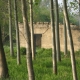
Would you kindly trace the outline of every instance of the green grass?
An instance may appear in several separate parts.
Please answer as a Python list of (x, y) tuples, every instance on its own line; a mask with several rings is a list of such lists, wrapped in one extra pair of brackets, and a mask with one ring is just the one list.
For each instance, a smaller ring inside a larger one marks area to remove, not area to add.
[[(60, 62), (58, 62), (58, 74), (56, 75), (54, 75), (52, 67), (52, 53), (51, 49), (37, 49), (36, 55), (36, 59), (33, 61), (34, 67), (35, 76), (35, 80), (73, 80), (72, 73), (71, 64), (70, 57), (70, 53), (67, 54), (69, 55), (65, 57), (63, 54), (63, 52), (61, 52), (62, 61)], [(16, 60), (16, 54), (15, 52), (15, 57), (13, 58), (8, 54), (10, 54), (9, 51), (9, 47), (4, 47), (7, 61), (9, 71), (10, 79), (8, 80), (28, 80), (28, 76), (27, 72), (28, 74), (27, 70), (26, 57), (25, 55), (21, 55), (21, 65), (17, 65)], [(80, 71), (80, 50), (75, 52), (76, 60), (77, 69), (78, 79), (80, 78), (80, 73), (79, 75)]]

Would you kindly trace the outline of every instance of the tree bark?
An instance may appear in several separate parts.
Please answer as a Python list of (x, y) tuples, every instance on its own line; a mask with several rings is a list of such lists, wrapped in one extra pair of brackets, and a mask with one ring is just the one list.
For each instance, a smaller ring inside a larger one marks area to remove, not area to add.
[(67, 32), (65, 20), (63, 17), (63, 21), (64, 29), (64, 54), (66, 57), (67, 53)]
[(11, 0), (8, 0), (8, 4), (9, 16), (9, 33), (10, 45), (10, 55), (13, 56), (14, 56), (13, 46), (13, 42), (12, 39), (13, 41), (12, 34), (12, 22), (11, 9)]
[(17, 52), (17, 65), (19, 65), (21, 63), (20, 58), (20, 48), (19, 35), (19, 31), (18, 22), (17, 9), (17, 2), (18, 1), (14, 0), (14, 13), (15, 21), (16, 33), (16, 40)]
[(29, 0), (30, 8), (30, 27), (31, 31), (30, 29), (31, 33), (31, 44), (32, 54), (32, 58), (34, 61), (35, 57), (35, 51), (34, 38), (34, 34), (33, 21), (33, 1), (31, 0)]
[(55, 31), (54, 18), (54, 13), (53, 0), (50, 0), (51, 4), (51, 29), (52, 33), (51, 31), (52, 35), (52, 53), (53, 65), (53, 73), (56, 74), (57, 74), (57, 66), (56, 53), (56, 46), (55, 35)]
[(22, 8), (23, 21), (25, 32), (25, 37), (27, 41), (26, 42), (27, 46), (26, 44), (27, 48), (26, 46), (27, 51), (26, 56), (27, 62), (28, 76), (29, 80), (35, 80), (34, 72), (33, 67), (32, 59), (31, 46), (31, 42), (29, 41), (31, 41), (30, 37), (31, 39), (30, 35), (30, 31), (28, 23), (27, 12), (26, 0), (21, 0)]
[(68, 34), (70, 42), (70, 54), (71, 58), (72, 70), (73, 76), (73, 80), (78, 80), (77, 75), (76, 65), (75, 56), (74, 49), (72, 36), (71, 31), (69, 20), (67, 9), (67, 5), (66, 0), (63, 0), (63, 5), (64, 15), (66, 23)]
[(5, 55), (3, 45), (2, 40), (1, 27), (0, 25), (0, 76), (1, 80), (3, 78), (8, 78), (9, 76), (7, 64)]
[(80, 0), (79, 1), (79, 30), (80, 28)]
[(61, 61), (60, 46), (60, 42), (59, 31), (59, 17), (58, 4), (58, 0), (54, 0), (55, 2), (55, 35), (56, 39), (55, 37), (56, 41), (56, 49), (57, 57), (57, 61)]

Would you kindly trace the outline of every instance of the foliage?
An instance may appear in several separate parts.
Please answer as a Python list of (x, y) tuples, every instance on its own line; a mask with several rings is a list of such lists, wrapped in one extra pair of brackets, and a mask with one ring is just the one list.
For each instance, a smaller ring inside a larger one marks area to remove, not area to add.
[(73, 25), (78, 25), (78, 21), (73, 15), (69, 14), (69, 19), (70, 23), (75, 24)]
[[(22, 55), (26, 55), (26, 48), (24, 47), (20, 47), (20, 54)], [(4, 49), (5, 53), (9, 53), (10, 51), (10, 50), (9, 46), (4, 46)], [(14, 47), (14, 52), (16, 56), (17, 51), (16, 47)]]
[[(69, 56), (65, 57), (63, 56), (63, 52), (61, 52), (62, 58), (62, 62), (59, 62), (58, 65), (58, 75), (54, 75), (52, 71), (53, 71), (52, 68), (52, 50), (50, 49), (46, 49), (42, 48), (42, 49), (39, 48), (37, 49), (36, 60), (33, 61), (35, 76), (36, 79), (34, 80), (54, 80), (52, 79), (57, 80), (72, 80), (72, 72), (71, 65), (70, 56), (68, 52), (68, 54)], [(12, 58), (9, 54), (9, 48), (8, 46), (6, 47), (6, 46), (4, 47), (6, 54), (7, 62), (9, 70), (10, 79), (8, 80), (26, 80), (26, 79), (28, 80), (27, 68), (26, 65), (27, 67), (26, 61), (26, 57), (25, 55), (21, 55), (21, 65), (17, 65), (16, 58)], [(77, 68), (78, 78), (80, 77), (80, 64), (79, 66), (80, 62), (80, 50), (76, 52), (75, 51), (76, 61)]]
[(75, 51), (77, 57), (80, 57), (80, 49), (77, 51)]
[[(51, 52), (52, 54), (52, 49), (46, 49), (42, 48), (37, 51), (37, 56), (41, 57), (47, 57), (52, 56)], [(45, 55), (46, 56), (44, 56), (44, 55)]]
[(20, 50), (20, 54), (25, 55), (26, 55), (26, 48), (25, 47), (21, 47)]
[[(26, 48), (24, 47), (20, 47), (20, 54), (22, 55), (26, 55)], [(17, 53), (17, 50), (15, 46), (14, 49), (14, 53)]]
[[(50, 1), (48, 0), (34, 0), (33, 7), (33, 18), (34, 22), (50, 22)], [(4, 32), (5, 36), (4, 37), (9, 34), (9, 30), (8, 25), (9, 27), (8, 20), (8, 3), (7, 5), (8, 1), (9, 0), (4, 1), (6, 0), (1, 0), (0, 5), (0, 24), (2, 25), (2, 29)], [(76, 16), (76, 15), (70, 13), (71, 10), (69, 9), (74, 7), (75, 8), (76, 8), (77, 11), (78, 9), (77, 5), (78, 7), (78, 3), (73, 4), (75, 3), (74, 2), (70, 2), (70, 4), (68, 6), (69, 10), (68, 8), (69, 15), (70, 23), (78, 25), (78, 20)], [(14, 41), (15, 39), (15, 35), (16, 37), (15, 32), (16, 34), (15, 30), (16, 32), (14, 25), (15, 27), (14, 22), (14, 6), (13, 1), (15, 0), (12, 0), (11, 2), (12, 6), (11, 4), (12, 14), (12, 27), (13, 31), (12, 29), (13, 33), (12, 31), (13, 37)], [(18, 11), (18, 20), (19, 22), (23, 22), (22, 17), (21, 5), (21, 1), (19, 0), (17, 0), (17, 5), (18, 9), (17, 7)], [(63, 21), (63, 10), (62, 12), (63, 7), (60, 3), (59, 8), (59, 20), (61, 24)], [(29, 3), (28, 5), (28, 21), (29, 19)], [(35, 2), (38, 3), (36, 6)], [(77, 13), (76, 13), (77, 15), (79, 14)]]
[(40, 3), (39, 5), (33, 5), (33, 18), (34, 22), (50, 22), (50, 13), (49, 8), (48, 10), (46, 6), (46, 9), (44, 5), (43, 8), (41, 5), (40, 7)]
[(41, 1), (42, 0), (33, 0), (33, 2), (35, 5), (39, 5)]

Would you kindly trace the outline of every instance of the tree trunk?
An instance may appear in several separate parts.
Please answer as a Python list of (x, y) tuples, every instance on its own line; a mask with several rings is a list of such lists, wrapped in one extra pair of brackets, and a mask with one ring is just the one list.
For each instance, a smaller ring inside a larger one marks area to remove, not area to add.
[(31, 0), (29, 0), (30, 8), (30, 27), (31, 31), (30, 29), (31, 33), (31, 44), (32, 54), (32, 58), (34, 61), (35, 55), (35, 50), (34, 39), (34, 35), (33, 22), (33, 1)]
[(73, 80), (78, 80), (77, 75), (76, 64), (74, 51), (73, 41), (71, 31), (69, 20), (67, 9), (67, 5), (66, 0), (63, 0), (63, 4), (64, 8), (63, 6), (64, 10), (63, 8), (64, 11), (64, 15), (67, 28), (69, 38), (70, 42), (70, 48), (71, 46), (70, 50), (71, 48), (70, 53), (71, 58), (72, 70), (73, 76)]
[(18, 1), (14, 0), (14, 13), (15, 21), (16, 33), (16, 40), (17, 52), (17, 64), (19, 65), (21, 63), (20, 58), (20, 46), (19, 37), (19, 33), (18, 22), (17, 9), (17, 2)]
[(67, 32), (65, 20), (63, 17), (63, 21), (64, 29), (64, 54), (66, 57), (67, 53)]
[(56, 43), (56, 49), (57, 57), (57, 61), (61, 61), (60, 46), (60, 42), (59, 33), (59, 17), (58, 4), (58, 0), (55, 0), (55, 31)]
[(79, 29), (80, 27), (80, 0), (79, 1)]
[(56, 45), (55, 36), (55, 32), (54, 19), (54, 13), (53, 0), (49, 0), (51, 1), (51, 24), (52, 36), (52, 53), (53, 65), (53, 73), (56, 74), (57, 74), (57, 66), (56, 53)]
[(13, 41), (12, 36), (12, 22), (11, 9), (11, 0), (8, 0), (8, 4), (9, 16), (9, 33), (10, 45), (10, 55), (13, 56), (14, 56), (13, 47), (13, 43), (12, 39)]
[(1, 80), (3, 78), (8, 78), (9, 77), (7, 64), (5, 55), (3, 45), (2, 40), (1, 27), (0, 25), (0, 76)]
[(26, 0), (21, 0), (22, 8), (23, 22), (25, 31), (25, 35), (27, 42), (26, 40), (27, 48), (26, 47), (27, 51), (26, 56), (27, 60), (27, 64), (28, 72), (28, 76), (29, 80), (35, 80), (34, 72), (33, 67), (32, 59), (31, 46), (30, 37), (31, 39), (30, 35), (30, 31), (28, 23), (27, 12)]

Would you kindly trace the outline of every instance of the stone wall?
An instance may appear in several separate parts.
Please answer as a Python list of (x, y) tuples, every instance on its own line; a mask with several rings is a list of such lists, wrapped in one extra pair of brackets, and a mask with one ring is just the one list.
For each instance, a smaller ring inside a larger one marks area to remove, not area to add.
[[(42, 48), (51, 48), (52, 47), (52, 43), (51, 30), (51, 26), (49, 22), (36, 22), (38, 23), (34, 23), (34, 31), (35, 41), (36, 45)], [(73, 25), (71, 25), (71, 30), (74, 44), (74, 49), (76, 50), (80, 49), (80, 45), (79, 47), (80, 43), (80, 31), (77, 26)], [(19, 29), (20, 35), (19, 33), (20, 37), (20, 45), (21, 47), (25, 47), (26, 45), (26, 40), (24, 36), (24, 28), (22, 23), (19, 23)], [(64, 49), (64, 34), (62, 33), (64, 33), (63, 29), (63, 25), (61, 23), (59, 26), (60, 42), (60, 47), (62, 52)], [(68, 50), (70, 50), (69, 39), (68, 40)]]

